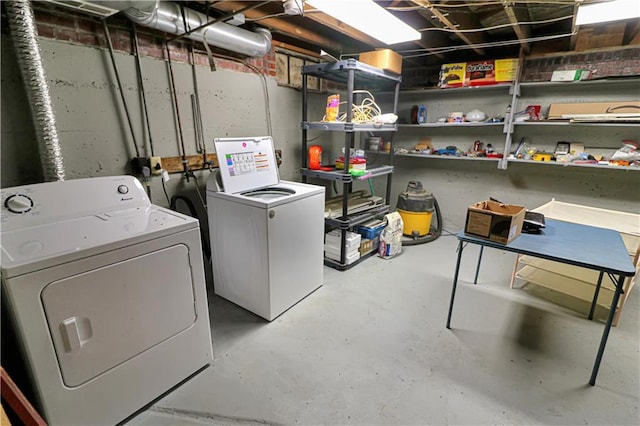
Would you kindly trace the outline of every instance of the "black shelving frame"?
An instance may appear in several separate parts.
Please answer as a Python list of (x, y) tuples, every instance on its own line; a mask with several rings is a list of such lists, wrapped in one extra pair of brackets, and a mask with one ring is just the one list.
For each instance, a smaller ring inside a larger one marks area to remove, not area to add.
[[(354, 226), (376, 217), (381, 217), (389, 211), (394, 156), (393, 149), (393, 136), (397, 129), (397, 124), (387, 124), (381, 125), (353, 123), (353, 106), (356, 98), (355, 89), (359, 89), (388, 91), (392, 87), (394, 94), (393, 113), (397, 115), (401, 76), (360, 62), (352, 58), (332, 63), (313, 64), (302, 67), (302, 162), (301, 172), (303, 183), (310, 177), (338, 182), (343, 184), (342, 199), (342, 215), (338, 218), (327, 218), (324, 223), (330, 228), (341, 230), (340, 262), (325, 258), (325, 265), (341, 270), (349, 269), (375, 253), (367, 254), (351, 264), (346, 265), (346, 241), (347, 231)], [(359, 132), (391, 132), (388, 141), (392, 144), (388, 156), (388, 165), (375, 167), (367, 170), (367, 178), (386, 176), (385, 204), (376, 206), (366, 211), (351, 215), (348, 214), (348, 198), (355, 178), (349, 173), (349, 152), (355, 145), (355, 135)], [(347, 99), (345, 122), (309, 122), (307, 106), (308, 102), (308, 91), (307, 80), (309, 76), (321, 78), (346, 85)], [(309, 129), (325, 131), (337, 131), (345, 133), (344, 150), (344, 171), (325, 171), (308, 169), (307, 158), (307, 133)]]

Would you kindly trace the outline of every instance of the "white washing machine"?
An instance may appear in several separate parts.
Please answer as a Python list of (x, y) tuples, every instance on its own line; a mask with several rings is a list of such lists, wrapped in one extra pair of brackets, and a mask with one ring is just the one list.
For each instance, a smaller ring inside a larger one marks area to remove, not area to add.
[(38, 409), (50, 425), (97, 425), (118, 423), (212, 362), (212, 350), (199, 227), (196, 219), (151, 204), (141, 184), (131, 175), (72, 180), (1, 189), (1, 265), (3, 300), (22, 350), (26, 369), (32, 380)]
[(270, 321), (276, 318), (322, 285), (323, 281), (324, 187), (280, 180), (271, 136), (250, 138), (220, 138), (214, 140), (219, 166), (219, 180), (213, 174), (207, 183), (207, 203), (215, 293), (248, 310)]

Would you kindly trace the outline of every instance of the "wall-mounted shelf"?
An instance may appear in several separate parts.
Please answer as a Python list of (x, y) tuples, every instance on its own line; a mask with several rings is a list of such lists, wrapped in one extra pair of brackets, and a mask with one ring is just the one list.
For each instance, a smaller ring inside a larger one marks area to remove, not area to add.
[(562, 121), (543, 120), (539, 121), (531, 121), (513, 122), (514, 126), (538, 126), (542, 127), (547, 126), (560, 126), (589, 127), (636, 127), (640, 128), (640, 122), (590, 122), (582, 121), (578, 122)]
[(555, 166), (566, 167), (579, 167), (586, 168), (603, 169), (607, 169), (629, 171), (640, 171), (640, 167), (636, 166), (621, 166), (606, 164), (582, 163), (550, 161), (539, 161), (509, 158), (507, 162), (514, 163), (523, 163), (539, 165)]
[(362, 124), (338, 122), (302, 122), (302, 128), (308, 130), (336, 131), (343, 132), (355, 132), (360, 131), (379, 132), (386, 131), (388, 132), (397, 131), (397, 124)]
[[(636, 78), (609, 79), (568, 82), (518, 82), (500, 85), (441, 89), (435, 88), (406, 90), (400, 91), (399, 115), (408, 117), (412, 105), (426, 105), (429, 124), (398, 124), (397, 146), (409, 149), (428, 138), (435, 149), (454, 146), (463, 151), (470, 151), (475, 139), (485, 144), (492, 143), (495, 152), (503, 153), (503, 159), (483, 158), (482, 161), (495, 161), (501, 169), (507, 168), (510, 163), (549, 164), (566, 167), (578, 167), (599, 169), (638, 170), (640, 167), (582, 163), (547, 162), (516, 159), (509, 157), (515, 147), (513, 141), (525, 140), (540, 151), (554, 153), (558, 141), (581, 142), (588, 147), (587, 151), (597, 158), (604, 154), (606, 158), (621, 147), (623, 139), (640, 140), (640, 122), (632, 120), (622, 121), (576, 121), (563, 120), (515, 121), (520, 117), (517, 113), (528, 105), (541, 105), (543, 116), (551, 103), (626, 101), (637, 101), (640, 79)], [(474, 122), (452, 123), (434, 122), (448, 112), (480, 109), (489, 117), (498, 117), (507, 105), (511, 105), (511, 109), (504, 122)], [(445, 156), (403, 153), (395, 155), (456, 160), (481, 160), (473, 157)]]
[(456, 156), (452, 155), (436, 155), (430, 154), (408, 153), (396, 153), (395, 156), (400, 157), (411, 157), (432, 159), (449, 160), (481, 161), (496, 162), (502, 160), (501, 158), (485, 157)]
[(434, 123), (416, 124), (399, 124), (397, 128), (450, 128), (452, 129), (457, 128), (484, 127), (493, 127), (500, 128), (504, 127), (504, 122), (472, 122), (452, 123), (432, 122)]

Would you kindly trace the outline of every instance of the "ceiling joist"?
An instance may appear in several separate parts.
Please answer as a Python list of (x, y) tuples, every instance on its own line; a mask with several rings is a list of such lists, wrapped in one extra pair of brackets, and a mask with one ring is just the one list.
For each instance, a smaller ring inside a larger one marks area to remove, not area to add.
[(524, 22), (528, 21), (528, 16), (526, 16), (526, 12), (521, 9), (515, 9), (513, 6), (514, 1), (508, 0), (504, 0), (504, 10), (520, 43), (523, 53), (528, 54), (530, 51), (530, 45), (526, 40), (530, 38), (530, 31), (528, 26), (519, 24), (519, 22)]
[[(472, 46), (486, 42), (485, 36), (481, 33), (466, 33), (459, 31), (464, 29), (477, 28), (481, 25), (474, 15), (457, 12), (444, 13), (438, 10), (435, 4), (428, 0), (412, 0), (412, 3), (426, 8), (421, 14), (431, 14), (450, 30), (454, 32), (458, 37), (468, 45)], [(480, 55), (486, 54), (482, 48), (473, 47), (473, 50)], [(432, 19), (429, 15), (426, 19)]]

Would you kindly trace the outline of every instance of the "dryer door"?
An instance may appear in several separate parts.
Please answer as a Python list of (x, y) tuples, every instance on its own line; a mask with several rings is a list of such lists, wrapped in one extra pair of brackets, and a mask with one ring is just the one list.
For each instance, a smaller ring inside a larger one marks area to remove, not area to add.
[(185, 245), (178, 244), (52, 282), (43, 289), (41, 298), (65, 386), (76, 387), (123, 363), (150, 348), (190, 327), (196, 320), (192, 277), (188, 249)]

